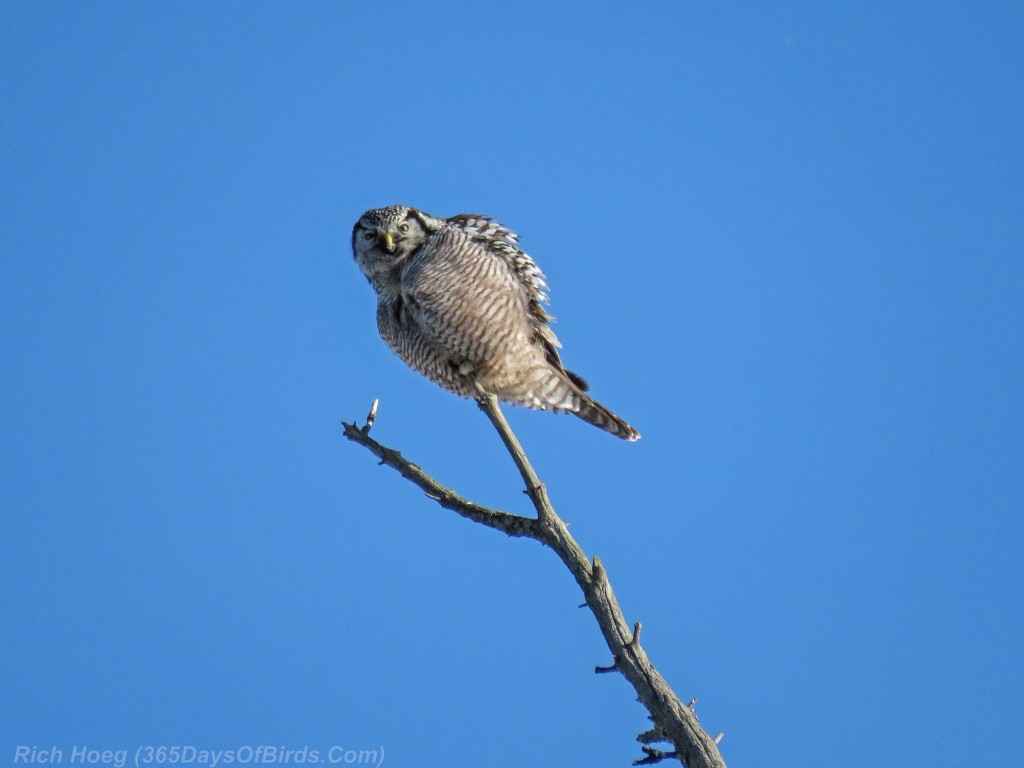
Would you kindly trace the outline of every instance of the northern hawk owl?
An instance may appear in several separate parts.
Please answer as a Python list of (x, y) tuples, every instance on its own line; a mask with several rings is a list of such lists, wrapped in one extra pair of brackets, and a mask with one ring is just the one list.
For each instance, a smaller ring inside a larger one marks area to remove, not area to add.
[(352, 243), (355, 260), (377, 293), (377, 321), (380, 335), (390, 348), (412, 368), (450, 392), (466, 398), (474, 394), (471, 375), (484, 390), (507, 402), (536, 409), (570, 413), (623, 439), (634, 441), (641, 435), (625, 421), (587, 395), (587, 381), (564, 367), (558, 352), (560, 344), (550, 326), (544, 276), (533, 260), (519, 247), (517, 234), (488, 217), (468, 213), (440, 219), (404, 205), (366, 211), (353, 228)]

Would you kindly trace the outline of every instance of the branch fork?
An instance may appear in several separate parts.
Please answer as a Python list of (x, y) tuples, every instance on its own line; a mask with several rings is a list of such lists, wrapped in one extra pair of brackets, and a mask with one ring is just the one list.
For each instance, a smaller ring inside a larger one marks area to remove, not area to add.
[[(378, 401), (374, 400), (364, 424), (343, 423), (345, 437), (371, 451), (379, 460), (379, 464), (393, 468), (440, 505), (464, 517), (515, 537), (530, 538), (552, 549), (575, 578), (612, 654), (613, 665), (595, 668), (596, 673), (620, 672), (634, 688), (638, 699), (648, 711), (654, 727), (638, 736), (644, 756), (633, 765), (650, 765), (673, 758), (689, 768), (726, 768), (717, 746), (722, 734), (713, 738), (701, 728), (694, 709), (696, 698), (684, 705), (650, 661), (640, 643), (642, 624), (636, 621), (631, 631), (618, 604), (601, 560), (595, 555), (592, 561), (588, 559), (550, 503), (546, 488), (536, 474), (500, 409), (494, 395), (487, 392), (472, 378), (478, 404), (494, 426), (519, 471), (537, 515), (533, 518), (488, 508), (466, 499), (438, 482), (395, 450), (378, 443), (369, 434), (377, 417)], [(661, 741), (672, 743), (675, 751), (662, 751), (645, 745)]]

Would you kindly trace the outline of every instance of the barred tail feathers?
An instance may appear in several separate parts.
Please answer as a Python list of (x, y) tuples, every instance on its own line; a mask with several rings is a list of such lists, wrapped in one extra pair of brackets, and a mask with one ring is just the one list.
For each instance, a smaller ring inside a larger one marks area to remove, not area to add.
[(572, 413), (583, 420), (622, 439), (634, 442), (640, 438), (639, 432), (618, 416), (585, 393), (580, 384), (587, 385), (579, 376), (546, 365), (542, 370), (535, 370), (537, 375), (530, 376), (526, 391), (499, 393), (499, 397), (520, 405), (538, 409)]
[(580, 418), (620, 438), (630, 441), (636, 441), (641, 437), (640, 433), (624, 420), (587, 395), (581, 393), (579, 407), (574, 413)]

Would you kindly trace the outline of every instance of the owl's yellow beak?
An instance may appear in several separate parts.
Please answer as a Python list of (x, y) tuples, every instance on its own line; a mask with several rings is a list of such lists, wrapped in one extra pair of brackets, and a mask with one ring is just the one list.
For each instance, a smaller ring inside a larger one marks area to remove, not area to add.
[(392, 253), (395, 251), (395, 247), (394, 234), (391, 232), (386, 232), (383, 237), (384, 246), (388, 253)]

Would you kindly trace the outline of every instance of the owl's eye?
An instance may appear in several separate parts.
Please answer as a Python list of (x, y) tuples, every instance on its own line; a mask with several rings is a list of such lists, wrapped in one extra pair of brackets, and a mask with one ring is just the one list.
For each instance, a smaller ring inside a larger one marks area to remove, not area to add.
[(364, 239), (370, 241), (368, 240), (373, 240), (375, 237), (375, 233), (371, 231), (366, 231), (364, 234)]
[(399, 226), (399, 230), (403, 233), (408, 231), (410, 227), (408, 223), (406, 222), (407, 223), (403, 223)]

